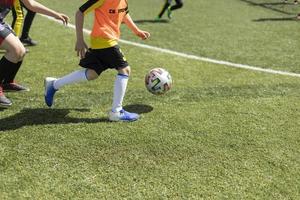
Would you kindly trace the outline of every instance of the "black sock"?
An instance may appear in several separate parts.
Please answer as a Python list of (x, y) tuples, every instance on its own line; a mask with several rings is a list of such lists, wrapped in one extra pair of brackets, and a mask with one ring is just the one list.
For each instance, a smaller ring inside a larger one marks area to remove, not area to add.
[(16, 63), (11, 62), (5, 58), (5, 56), (3, 56), (0, 61), (0, 84), (2, 84), (7, 77), (8, 77), (11, 72), (11, 70), (18, 64)]
[(23, 28), (21, 38), (24, 39), (28, 38), (29, 36), (29, 32), (33, 21), (36, 13), (31, 11), (27, 9), (27, 13), (24, 20)]
[(8, 71), (5, 77), (4, 76), (3, 84), (12, 83), (14, 80), (16, 76), (16, 75), (20, 68), (22, 63), (22, 61), (21, 61), (17, 63), (12, 63), (12, 61), (10, 65), (10, 69), (8, 69)]

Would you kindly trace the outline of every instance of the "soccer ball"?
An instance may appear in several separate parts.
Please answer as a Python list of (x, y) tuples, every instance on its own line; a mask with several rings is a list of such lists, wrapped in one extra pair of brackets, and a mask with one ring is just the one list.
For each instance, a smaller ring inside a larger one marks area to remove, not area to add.
[(156, 95), (161, 95), (165, 93), (169, 90), (171, 89), (172, 84), (172, 80), (171, 76), (169, 72), (162, 68), (156, 68), (152, 69), (146, 74), (145, 79), (145, 85), (148, 91)]

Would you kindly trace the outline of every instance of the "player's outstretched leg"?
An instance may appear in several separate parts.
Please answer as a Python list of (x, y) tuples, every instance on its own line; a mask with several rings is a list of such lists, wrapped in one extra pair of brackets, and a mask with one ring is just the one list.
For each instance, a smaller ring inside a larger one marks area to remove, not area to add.
[(44, 97), (45, 95), (45, 102), (49, 108), (50, 107), (53, 105), (53, 99), (56, 91), (57, 91), (54, 87), (53, 85), (55, 80), (57, 80), (56, 78), (48, 77), (46, 78), (45, 78), (44, 82), (45, 92)]
[(56, 91), (57, 91), (62, 87), (66, 85), (95, 79), (98, 77), (97, 73), (93, 71), (95, 70), (82, 69), (84, 70), (80, 70), (72, 72), (58, 79), (56, 78), (47, 77), (44, 82), (45, 88), (45, 101), (48, 106), (51, 107), (53, 103), (53, 99)]

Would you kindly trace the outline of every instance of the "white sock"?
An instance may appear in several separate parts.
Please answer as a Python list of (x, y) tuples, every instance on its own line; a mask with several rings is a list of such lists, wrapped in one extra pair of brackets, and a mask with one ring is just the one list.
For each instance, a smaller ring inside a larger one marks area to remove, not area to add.
[(88, 80), (86, 76), (86, 69), (82, 70), (79, 70), (71, 73), (65, 76), (54, 81), (53, 85), (56, 90), (60, 89), (61, 87), (65, 85), (79, 82), (86, 81)]
[(113, 101), (112, 110), (114, 112), (118, 112), (122, 109), (122, 105), (123, 99), (125, 95), (127, 86), (128, 80), (129, 77), (127, 75), (119, 74), (116, 77), (114, 87)]

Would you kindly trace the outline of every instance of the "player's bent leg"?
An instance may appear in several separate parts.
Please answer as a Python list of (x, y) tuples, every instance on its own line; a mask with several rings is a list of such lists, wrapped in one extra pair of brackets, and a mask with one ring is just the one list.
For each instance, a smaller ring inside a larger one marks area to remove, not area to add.
[(128, 67), (118, 69), (118, 74), (117, 74), (114, 86), (114, 92), (112, 109), (109, 113), (109, 120), (112, 121), (125, 121), (129, 122), (138, 120), (140, 116), (136, 113), (131, 113), (124, 110), (122, 106), (123, 100), (125, 95), (130, 72), (131, 71), (129, 66), (126, 66)]
[(7, 69), (7, 73), (3, 81), (3, 90), (6, 91), (11, 91), (15, 92), (24, 91), (29, 91), (29, 89), (15, 82), (14, 80), (22, 64), (23, 57), (25, 56), (26, 51), (24, 47), (20, 41), (14, 34), (10, 33), (4, 40), (0, 47), (6, 50), (5, 57), (7, 64), (5, 65), (9, 66), (9, 69)]
[(11, 33), (5, 39), (1, 45), (0, 48), (6, 50), (5, 56), (10, 62), (17, 63), (23, 60), (24, 55), (25, 57), (26, 50), (22, 43), (21, 42), (18, 37)]
[(3, 56), (0, 60), (0, 81), (1, 85), (0, 92), (0, 104), (3, 106), (8, 106), (12, 105), (11, 101), (7, 98), (5, 96), (3, 92), (3, 88), (2, 83), (7, 83), (7, 80), (14, 78), (20, 67), (20, 62), (25, 54), (24, 48), (23, 46), (18, 39), (7, 26), (3, 25), (1, 28), (0, 35), (0, 48), (6, 50), (5, 56)]

